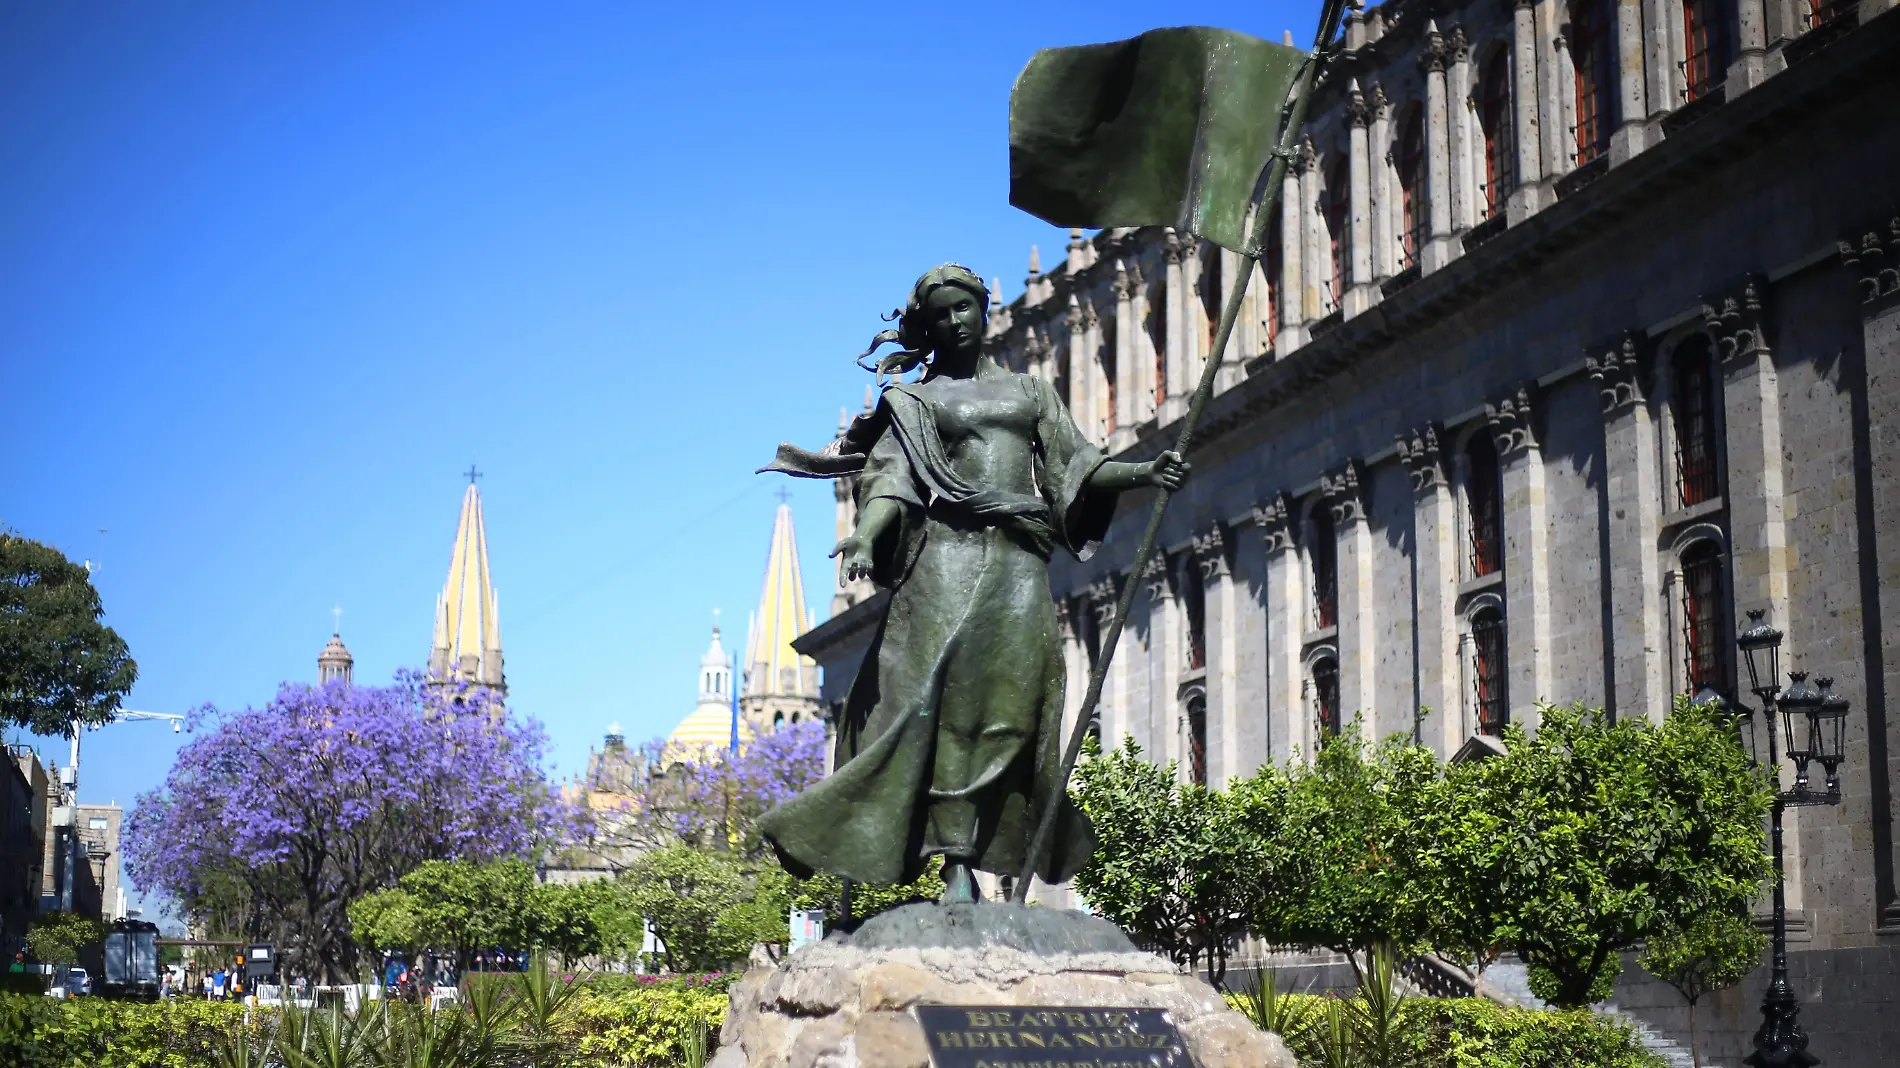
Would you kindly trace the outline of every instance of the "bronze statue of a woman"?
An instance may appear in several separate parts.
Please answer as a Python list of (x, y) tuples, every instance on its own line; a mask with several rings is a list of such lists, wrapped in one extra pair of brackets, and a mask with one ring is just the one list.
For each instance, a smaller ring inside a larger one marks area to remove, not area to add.
[(769, 469), (807, 477), (856, 476), (857, 526), (835, 549), (848, 578), (867, 576), (891, 595), (838, 723), (837, 772), (764, 815), (760, 826), (789, 872), (803, 877), (818, 869), (862, 882), (903, 883), (918, 877), (931, 854), (942, 854), (946, 903), (976, 900), (972, 869), (1018, 873), (1044, 804), (1057, 795), (1062, 808), (1038, 877), (1061, 883), (1086, 860), (1094, 841), (1087, 818), (1068, 801), (1060, 776), (1065, 675), (1046, 563), (1057, 547), (1086, 558), (1106, 530), (1120, 490), (1151, 486), (1179, 489), (1190, 467), (1171, 451), (1151, 463), (1111, 462), (1080, 433), (1050, 382), (1005, 369), (982, 352), (989, 293), (979, 277), (949, 263), (918, 279), (896, 329), (879, 334), (865, 356), (894, 341), (902, 350), (876, 362), (880, 377), (925, 367), (921, 380), (886, 384), (874, 410), (858, 418), (841, 439), (817, 454), (784, 444)]

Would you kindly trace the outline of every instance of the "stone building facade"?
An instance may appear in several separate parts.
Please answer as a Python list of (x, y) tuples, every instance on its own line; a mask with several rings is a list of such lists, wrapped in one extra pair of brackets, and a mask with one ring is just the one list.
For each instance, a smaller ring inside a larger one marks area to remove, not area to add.
[[(1754, 609), (1786, 633), (1783, 664), (1829, 677), (1852, 704), (1843, 805), (1790, 812), (1789, 891), (1807, 1018), (1827, 1064), (1892, 1063), (1900, 952), (1893, 790), (1900, 763), (1886, 697), (1900, 676), (1900, 197), (1900, 23), (1887, 4), (1774, 0), (1394, 0), (1349, 14), (1342, 55), (1319, 90), (1268, 255), (1257, 270), (1194, 452), (1195, 475), (1166, 516), (1163, 558), (1139, 576), (1126, 573), (1147, 509), (1131, 497), (1098, 556), (1052, 564), (1075, 706), (1121, 584), (1144, 584), (1109, 672), (1100, 718), (1106, 742), (1125, 734), (1211, 785), (1311, 751), (1322, 729), (1411, 733), (1447, 757), (1488, 742), (1509, 721), (1535, 728), (1538, 702), (1585, 702), (1621, 716), (1659, 717), (1698, 681), (1733, 687), (1737, 625)], [(1009, 366), (1053, 381), (1083, 428), (1121, 459), (1145, 460), (1172, 444), (1239, 258), (1156, 227), (1072, 235), (1065, 258), (1044, 272), (1034, 256), (1021, 295), (991, 308), (992, 351)], [(824, 698), (843, 698), (882, 598), (840, 586), (831, 618), (797, 642), (825, 666)], [(1761, 974), (1723, 1000), (1704, 1049), (1734, 1061), (1755, 1024)], [(1823, 981), (1837, 961), (1857, 969), (1855, 982)], [(1632, 986), (1625, 1001), (1664, 1004)]]

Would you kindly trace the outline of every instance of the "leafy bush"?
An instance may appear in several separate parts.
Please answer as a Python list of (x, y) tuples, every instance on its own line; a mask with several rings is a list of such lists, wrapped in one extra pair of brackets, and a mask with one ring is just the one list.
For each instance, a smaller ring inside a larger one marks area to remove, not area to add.
[[(1400, 1041), (1387, 1063), (1425, 1068), (1662, 1068), (1664, 1062), (1642, 1047), (1629, 1028), (1582, 1010), (1530, 1009), (1504, 1005), (1480, 998), (1416, 998), (1405, 998), (1401, 1012), (1406, 1024), (1393, 1032)], [(1329, 1034), (1328, 1017), (1347, 1025), (1370, 1012), (1363, 999), (1286, 993), (1278, 997), (1280, 1019), (1287, 1022), (1281, 1034), (1303, 1068), (1316, 1068), (1337, 1063), (1360, 1064), (1358, 1056), (1342, 1060), (1336, 1051), (1341, 1039), (1352, 1045), (1350, 1026), (1343, 1026), (1337, 1039)], [(1243, 1011), (1251, 1009), (1247, 994), (1228, 995), (1230, 1002)]]
[(213, 1063), (225, 1037), (233, 1032), (254, 1037), (263, 1016), (252, 1014), (249, 1020), (241, 1004), (180, 999), (157, 1003), (121, 1002), (95, 998), (53, 999), (42, 996), (0, 995), (0, 1063), (13, 1068), (196, 1068)]
[(696, 1034), (716, 1033), (724, 1018), (729, 999), (723, 991), (663, 984), (603, 993), (586, 984), (569, 1011), (561, 1016), (554, 1030), (573, 1059), (562, 1062), (581, 1068), (616, 1068), (622, 1064), (671, 1068), (681, 1063), (688, 1044)]

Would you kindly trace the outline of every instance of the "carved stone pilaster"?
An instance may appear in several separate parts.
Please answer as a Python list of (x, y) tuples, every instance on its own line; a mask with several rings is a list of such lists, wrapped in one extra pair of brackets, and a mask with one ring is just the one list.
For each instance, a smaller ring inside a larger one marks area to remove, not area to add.
[(1294, 173), (1303, 175), (1313, 170), (1317, 163), (1317, 152), (1310, 136), (1303, 136), (1301, 143), (1290, 162), (1290, 166)]
[(1134, 287), (1129, 271), (1123, 261), (1117, 259), (1113, 283), (1113, 291), (1117, 300), (1129, 299), (1133, 295)]
[(1735, 294), (1714, 298), (1704, 297), (1702, 310), (1706, 328), (1715, 341), (1723, 361), (1752, 357), (1769, 352), (1765, 334), (1765, 301), (1767, 285), (1765, 278), (1752, 275)]
[(1171, 599), (1173, 595), (1171, 579), (1171, 571), (1165, 554), (1156, 551), (1149, 559), (1142, 573), (1142, 581), (1146, 584), (1149, 597), (1157, 603)]
[(1167, 263), (1178, 264), (1182, 262), (1186, 254), (1187, 244), (1171, 226), (1164, 230), (1164, 253)]
[(1634, 331), (1625, 333), (1619, 341), (1600, 356), (1586, 357), (1586, 365), (1592, 380), (1597, 385), (1603, 414), (1609, 417), (1643, 401), (1641, 336)]
[(1059, 597), (1054, 602), (1055, 606), (1059, 633), (1064, 640), (1071, 640), (1077, 638), (1076, 622), (1071, 600), (1066, 597)]
[(1090, 583), (1084, 588), (1083, 596), (1099, 627), (1106, 627), (1112, 624), (1120, 592), (1119, 576), (1107, 575)]
[(1202, 581), (1206, 582), (1229, 573), (1223, 531), (1219, 524), (1215, 524), (1208, 531), (1194, 539), (1192, 546), (1192, 559)]
[(1445, 38), (1438, 30), (1434, 21), (1428, 21), (1423, 47), (1418, 58), (1421, 68), (1430, 73), (1444, 72), (1450, 56)]
[(1469, 45), (1461, 23), (1453, 26), (1446, 43), (1447, 52), (1449, 61), (1454, 63), (1467, 61), (1469, 54)]
[(1485, 406), (1486, 416), (1502, 460), (1535, 447), (1537, 443), (1533, 420), (1533, 383), (1524, 383), (1513, 393)]
[(1869, 230), (1856, 242), (1842, 240), (1838, 243), (1842, 264), (1855, 274), (1863, 303), (1870, 303), (1900, 294), (1900, 216), (1896, 216), (1888, 223), (1885, 234)]
[(1092, 303), (1082, 303), (1080, 307), (1080, 320), (1084, 331), (1095, 329), (1099, 324), (1099, 320)]
[(1395, 442), (1398, 454), (1407, 468), (1415, 493), (1427, 493), (1447, 486), (1438, 426), (1429, 423), (1409, 434), (1398, 434)]
[(1350, 83), (1345, 106), (1350, 123), (1357, 127), (1369, 126), (1372, 116), (1372, 112), (1356, 78)]
[(1293, 549), (1294, 539), (1293, 507), (1289, 495), (1282, 492), (1255, 506), (1251, 514), (1252, 520), (1261, 527), (1265, 547), (1268, 554), (1272, 555)]
[(1330, 510), (1336, 529), (1360, 522), (1365, 518), (1365, 504), (1361, 488), (1358, 461), (1352, 460), (1337, 472), (1321, 477), (1321, 492), (1327, 506)]

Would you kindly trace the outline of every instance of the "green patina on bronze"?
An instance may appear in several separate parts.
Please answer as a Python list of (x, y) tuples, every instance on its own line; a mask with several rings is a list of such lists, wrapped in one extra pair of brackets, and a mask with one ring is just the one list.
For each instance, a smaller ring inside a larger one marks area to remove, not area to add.
[(1281, 109), (1308, 53), (1232, 31), (1203, 27), (1157, 29), (1125, 41), (1039, 50), (1019, 76), (1012, 94), (1010, 117), (1011, 204), (1060, 226), (1091, 227), (1170, 225), (1244, 254), (1259, 255), (1264, 226), (1248, 233), (1248, 214), (1279, 136)]
[(783, 444), (768, 469), (806, 477), (856, 476), (857, 527), (837, 548), (848, 576), (865, 574), (892, 593), (837, 724), (837, 772), (762, 817), (760, 826), (788, 871), (801, 875), (817, 869), (865, 882), (906, 882), (917, 876), (932, 853), (945, 856), (946, 901), (973, 898), (969, 869), (1017, 872), (1046, 802), (1060, 799), (1053, 841), (1037, 871), (1044, 880), (1063, 881), (1085, 861), (1094, 845), (1090, 826), (1064, 794), (1061, 725), (1066, 681), (1046, 563), (1056, 550), (1087, 556), (1107, 529), (1119, 491), (1149, 485), (1178, 486), (1187, 469), (1172, 453), (1153, 463), (1112, 463), (1082, 434), (1047, 381), (1006, 370), (981, 352), (989, 296), (979, 278), (964, 268), (946, 264), (920, 278), (896, 329), (879, 335), (866, 357), (888, 342), (904, 348), (876, 365), (882, 374), (924, 367), (920, 379), (886, 384), (876, 407), (821, 453)]

